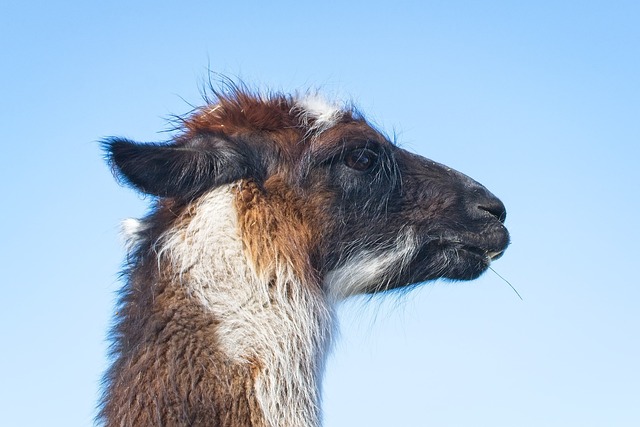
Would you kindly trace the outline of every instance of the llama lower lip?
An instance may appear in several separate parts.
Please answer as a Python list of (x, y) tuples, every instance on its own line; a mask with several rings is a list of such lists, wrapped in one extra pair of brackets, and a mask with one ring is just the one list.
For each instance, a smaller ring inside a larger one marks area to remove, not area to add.
[(490, 262), (499, 258), (504, 254), (505, 251), (506, 250), (494, 247), (492, 249), (479, 246), (463, 245), (460, 249), (464, 250), (470, 253), (483, 258)]
[(482, 258), (488, 263), (489, 263), (499, 258), (503, 255), (504, 251), (494, 251), (485, 249), (478, 247), (466, 246), (462, 248), (462, 249), (474, 255)]
[(478, 256), (485, 258), (489, 257), (489, 254), (487, 250), (478, 247), (470, 246), (463, 246), (461, 249)]

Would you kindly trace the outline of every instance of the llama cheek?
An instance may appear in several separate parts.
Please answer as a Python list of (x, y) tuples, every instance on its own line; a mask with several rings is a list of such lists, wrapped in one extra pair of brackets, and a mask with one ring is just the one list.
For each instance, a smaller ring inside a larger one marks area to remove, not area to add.
[(363, 250), (351, 256), (339, 267), (329, 272), (326, 276), (323, 284), (326, 291), (333, 299), (338, 301), (357, 294), (376, 291), (382, 291), (394, 288), (397, 284), (390, 282), (389, 278), (397, 277), (397, 273), (402, 271), (408, 266), (418, 249), (415, 237), (412, 230), (408, 230), (398, 236), (394, 246), (377, 251), (371, 250)]
[(266, 193), (257, 189), (257, 185), (251, 181), (243, 182), (235, 202), (238, 218), (239, 228), (244, 247), (258, 277), (265, 281), (279, 280), (279, 278), (289, 276), (308, 285), (314, 283), (315, 274), (312, 267), (309, 255), (314, 244), (318, 239), (309, 223), (309, 218), (313, 217), (311, 209), (299, 200), (281, 180), (273, 179), (265, 183)]

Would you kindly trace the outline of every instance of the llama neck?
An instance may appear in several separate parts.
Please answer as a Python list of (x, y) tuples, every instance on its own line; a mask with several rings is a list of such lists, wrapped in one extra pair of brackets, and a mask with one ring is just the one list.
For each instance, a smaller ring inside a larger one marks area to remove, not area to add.
[(275, 255), (268, 265), (256, 266), (239, 231), (238, 214), (234, 201), (238, 187), (229, 186), (218, 189), (203, 197), (191, 216), (187, 218), (162, 239), (159, 249), (159, 259), (169, 258), (174, 274), (204, 312), (217, 319), (216, 346), (231, 364), (250, 367), (256, 400), (263, 414), (265, 426), (318, 426), (320, 422), (320, 387), (324, 361), (331, 338), (333, 318), (332, 309), (319, 287), (309, 283), (285, 260)]

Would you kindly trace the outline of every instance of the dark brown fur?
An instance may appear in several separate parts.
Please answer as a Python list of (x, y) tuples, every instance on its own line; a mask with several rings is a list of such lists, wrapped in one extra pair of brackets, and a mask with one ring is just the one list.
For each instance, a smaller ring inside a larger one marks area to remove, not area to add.
[(217, 319), (194, 305), (192, 299), (169, 270), (158, 272), (156, 260), (151, 257), (143, 257), (130, 277), (129, 283), (121, 302), (122, 306), (117, 315), (118, 326), (115, 333), (117, 358), (107, 375), (109, 386), (104, 397), (105, 404), (100, 416), (110, 424), (140, 426), (170, 426), (177, 425), (200, 426), (263, 426), (262, 415), (253, 395), (254, 369), (259, 369), (259, 365), (238, 365), (233, 363), (222, 353), (217, 351), (216, 336)]

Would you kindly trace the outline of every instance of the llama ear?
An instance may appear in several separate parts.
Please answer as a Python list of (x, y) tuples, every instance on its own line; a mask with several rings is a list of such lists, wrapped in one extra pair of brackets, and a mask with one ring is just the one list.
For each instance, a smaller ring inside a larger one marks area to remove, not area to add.
[(223, 184), (230, 183), (250, 175), (254, 169), (249, 158), (247, 147), (242, 148), (224, 139), (215, 137), (200, 137), (185, 144), (142, 144), (120, 138), (110, 138), (103, 143), (116, 178), (135, 187), (145, 193), (162, 197), (174, 197), (190, 200), (200, 195), (207, 190)]

